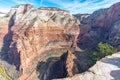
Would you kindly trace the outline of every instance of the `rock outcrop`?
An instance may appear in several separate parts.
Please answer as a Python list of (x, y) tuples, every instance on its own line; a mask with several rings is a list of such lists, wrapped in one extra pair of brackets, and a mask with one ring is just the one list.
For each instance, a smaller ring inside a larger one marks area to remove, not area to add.
[(22, 73), (26, 73), (26, 68), (29, 67), (28, 65), (34, 58), (38, 56), (42, 56), (41, 53), (48, 50), (60, 48), (74, 48), (77, 46), (76, 43), (77, 38), (79, 33), (79, 24), (80, 24), (78, 20), (68, 12), (60, 9), (48, 8), (35, 9), (34, 7), (29, 4), (25, 4), (27, 5), (20, 5), (12, 8), (8, 14), (9, 19), (9, 27), (7, 37), (10, 37), (8, 53), (8, 60), (10, 63), (15, 65)]
[[(70, 77), (74, 76), (74, 75), (79, 73), (78, 67), (77, 66), (74, 60), (75, 58), (74, 54), (69, 51), (68, 51), (62, 55), (60, 59), (61, 62), (62, 60), (62, 63), (66, 70), (66, 77)], [(64, 73), (65, 73), (65, 72), (64, 71)]]
[(117, 53), (110, 56), (108, 56), (104, 58), (99, 61), (97, 61), (97, 63), (87, 71), (81, 74), (78, 74), (71, 78), (61, 79), (53, 79), (56, 80), (102, 80), (100, 79), (105, 80), (120, 80), (120, 52)]
[[(90, 47), (96, 45), (99, 41), (108, 42), (113, 45), (117, 47), (119, 47), (120, 43), (120, 24), (119, 26), (120, 22), (120, 9), (119, 11), (120, 6), (120, 2), (118, 3), (117, 3), (113, 5), (109, 8), (105, 9), (103, 9), (96, 11), (88, 17), (82, 20), (81, 22), (82, 24), (80, 26), (81, 32), (79, 37), (79, 41), (78, 44), (83, 45), (85, 46), (83, 47)], [(81, 20), (82, 17), (77, 17)]]
[(39, 75), (40, 80), (49, 80), (57, 78), (61, 78), (70, 77), (74, 76), (74, 75), (79, 73), (78, 67), (74, 60), (75, 58), (74, 54), (70, 51), (66, 51), (68, 52), (62, 53), (64, 54), (59, 57), (61, 58), (56, 59), (58, 58), (52, 58), (45, 63), (46, 62), (40, 62), (39, 67), (38, 65), (38, 70), (40, 73), (40, 77)]

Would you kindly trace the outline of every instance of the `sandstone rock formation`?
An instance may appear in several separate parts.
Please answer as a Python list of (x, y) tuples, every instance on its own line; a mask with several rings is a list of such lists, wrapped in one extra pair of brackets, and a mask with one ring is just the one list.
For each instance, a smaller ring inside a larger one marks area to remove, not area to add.
[(79, 73), (78, 67), (74, 60), (75, 58), (74, 54), (70, 51), (65, 52), (62, 56), (61, 54), (61, 57), (59, 59), (55, 58), (51, 58), (49, 61), (48, 59), (46, 63), (42, 62), (41, 61), (38, 67), (40, 74), (40, 80), (49, 80), (57, 78), (61, 78), (70, 77), (74, 76), (74, 75)]
[(108, 56), (104, 58), (99, 61), (97, 61), (97, 63), (87, 71), (81, 74), (78, 74), (71, 78), (61, 79), (53, 79), (56, 80), (102, 80), (100, 79), (105, 80), (120, 80), (120, 52), (117, 53), (110, 56)]
[(5, 51), (8, 51), (8, 60), (10, 63), (15, 65), (22, 73), (26, 73), (26, 68), (29, 67), (28, 65), (34, 58), (38, 56), (42, 56), (43, 55), (39, 55), (43, 52), (51, 49), (62, 48), (75, 48), (76, 46), (76, 42), (79, 32), (79, 21), (67, 11), (61, 10), (62, 9), (46, 8), (36, 9), (32, 6), (29, 4), (25, 4), (27, 5), (20, 5), (12, 8), (8, 14), (9, 21), (8, 28), (8, 32), (5, 36), (4, 38), (9, 41), (8, 46), (7, 44), (3, 46), (4, 47), (6, 47), (6, 45), (9, 49)]
[(66, 77), (72, 77), (74, 75), (79, 73), (79, 71), (76, 64), (75, 63), (74, 58), (75, 60), (75, 58), (74, 54), (69, 51), (68, 51), (62, 55), (61, 58), (61, 60), (64, 67), (65, 65), (66, 73)]
[[(113, 5), (109, 8), (105, 9), (103, 9), (96, 11), (88, 17), (82, 20), (81, 22), (82, 24), (80, 26), (81, 32), (79, 37), (79, 41), (78, 44), (80, 45), (84, 45), (86, 47), (94, 46), (96, 44), (100, 41), (107, 42), (108, 42), (113, 45), (117, 47), (119, 47), (120, 43), (120, 24), (119, 26), (120, 22), (120, 9), (119, 11), (120, 6), (120, 2), (118, 3), (117, 3)], [(77, 18), (81, 19), (83, 17), (81, 16)]]

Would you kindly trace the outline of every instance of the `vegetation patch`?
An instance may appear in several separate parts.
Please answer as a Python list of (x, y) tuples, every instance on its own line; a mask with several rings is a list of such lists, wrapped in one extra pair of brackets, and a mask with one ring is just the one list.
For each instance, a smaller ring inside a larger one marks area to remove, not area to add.
[(93, 66), (96, 62), (97, 61), (106, 56), (111, 55), (117, 52), (117, 49), (115, 48), (111, 45), (107, 43), (104, 43), (100, 42), (97, 46), (95, 50), (95, 51), (90, 52), (88, 56), (90, 60), (90, 62), (88, 64), (89, 67)]

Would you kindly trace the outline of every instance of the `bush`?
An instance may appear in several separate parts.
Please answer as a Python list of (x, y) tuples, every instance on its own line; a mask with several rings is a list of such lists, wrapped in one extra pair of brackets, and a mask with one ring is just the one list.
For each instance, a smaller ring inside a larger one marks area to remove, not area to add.
[(98, 56), (97, 52), (92, 52), (89, 54), (89, 58), (93, 61), (96, 61), (100, 59), (99, 54)]
[(97, 47), (97, 49), (101, 55), (101, 57), (103, 57), (113, 54), (117, 52), (117, 49), (110, 45), (111, 44), (105, 43), (100, 42)]
[(96, 61), (100, 60), (100, 58), (98, 54), (96, 53), (98, 52), (91, 52), (88, 56), (90, 60), (88, 64), (88, 68), (89, 67), (93, 66), (96, 62)]
[(117, 49), (110, 45), (111, 44), (105, 43), (100, 42), (96, 48), (97, 51), (95, 51), (91, 52), (88, 56), (90, 60), (88, 64), (89, 67), (93, 66), (96, 62), (97, 61), (106, 56), (113, 54), (117, 52)]

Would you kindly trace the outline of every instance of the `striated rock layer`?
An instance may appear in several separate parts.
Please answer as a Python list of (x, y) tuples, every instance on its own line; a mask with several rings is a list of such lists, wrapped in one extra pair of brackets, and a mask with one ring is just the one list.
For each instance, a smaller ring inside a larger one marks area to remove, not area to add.
[(36, 9), (32, 6), (28, 4), (24, 5), (20, 5), (12, 8), (9, 13), (10, 21), (10, 26), (9, 33), (11, 33), (12, 40), (11, 41), (9, 48), (10, 48), (8, 52), (9, 62), (15, 65), (23, 73), (25, 73), (26, 69), (27, 68), (29, 63), (37, 56), (39, 56), (43, 52), (47, 50), (59, 48), (75, 48), (76, 46), (76, 42), (79, 32), (79, 21), (66, 11), (61, 10), (57, 10), (53, 8), (53, 10), (49, 8), (50, 9)]

